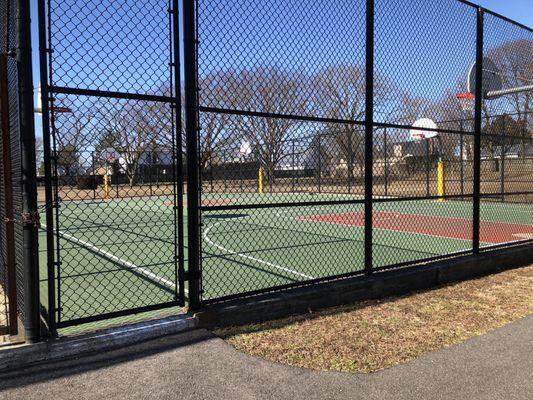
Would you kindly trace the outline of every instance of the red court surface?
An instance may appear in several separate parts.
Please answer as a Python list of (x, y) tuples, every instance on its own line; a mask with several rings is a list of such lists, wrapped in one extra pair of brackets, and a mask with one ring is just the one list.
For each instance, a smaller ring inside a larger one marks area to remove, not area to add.
[[(468, 240), (472, 240), (472, 220), (461, 218), (390, 212), (373, 211), (373, 228), (401, 232), (423, 234), (438, 237)], [(480, 242), (495, 244), (533, 238), (533, 225), (490, 221), (480, 221)], [(316, 221), (349, 226), (364, 227), (364, 212), (349, 212), (346, 213), (304, 216), (299, 219), (305, 220)]]

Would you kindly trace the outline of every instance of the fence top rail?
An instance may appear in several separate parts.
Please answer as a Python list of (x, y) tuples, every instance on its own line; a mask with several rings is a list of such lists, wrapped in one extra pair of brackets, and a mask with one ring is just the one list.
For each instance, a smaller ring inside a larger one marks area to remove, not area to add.
[(472, 7), (482, 10), (487, 13), (493, 16), (501, 19), (513, 24), (526, 30), (530, 32), (533, 32), (533, 28), (526, 25), (518, 22), (512, 19), (501, 14), (486, 8), (478, 4), (471, 2), (467, 0), (456, 0), (459, 2)]

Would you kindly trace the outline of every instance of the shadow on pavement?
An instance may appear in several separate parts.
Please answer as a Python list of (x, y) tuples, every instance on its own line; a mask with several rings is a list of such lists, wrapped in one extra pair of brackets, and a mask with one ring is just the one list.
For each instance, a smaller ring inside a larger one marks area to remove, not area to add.
[(0, 374), (0, 391), (64, 377), (80, 374), (93, 370), (99, 369), (161, 353), (181, 347), (192, 345), (215, 338), (211, 333), (205, 330), (194, 330), (189, 332), (168, 336), (108, 351), (102, 354), (88, 354), (80, 357), (40, 363), (22, 368), (14, 368)]

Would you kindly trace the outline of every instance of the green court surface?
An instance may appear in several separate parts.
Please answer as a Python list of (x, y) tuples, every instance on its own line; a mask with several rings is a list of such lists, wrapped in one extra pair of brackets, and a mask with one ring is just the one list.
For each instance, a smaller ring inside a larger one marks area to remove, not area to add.
[[(62, 321), (173, 301), (176, 293), (176, 243), (173, 198), (161, 197), (62, 202), (59, 215), (59, 242), (61, 263), (56, 272), (56, 283)], [(313, 279), (360, 271), (363, 265), (363, 204), (356, 202), (348, 204), (218, 210), (205, 210), (202, 214), (202, 249), (203, 299), (208, 300)], [(452, 200), (441, 202), (431, 200), (375, 202), (373, 217), (373, 267), (382, 267), (470, 249), (472, 245), (472, 205), (470, 201)], [(490, 245), (533, 237), (533, 204), (489, 202), (482, 203), (480, 236), (483, 245)], [(245, 204), (350, 199), (342, 195), (315, 195), (299, 194), (221, 194), (203, 195), (204, 206), (224, 205), (234, 207)], [(45, 232), (41, 230), (41, 244), (42, 296), (46, 295), (46, 259)], [(187, 262), (187, 239), (185, 230), (185, 267)]]

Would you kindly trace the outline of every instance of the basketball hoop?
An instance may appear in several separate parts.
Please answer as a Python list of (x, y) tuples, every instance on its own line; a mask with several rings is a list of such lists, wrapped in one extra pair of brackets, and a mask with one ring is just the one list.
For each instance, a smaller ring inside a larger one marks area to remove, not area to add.
[(111, 147), (110, 147), (103, 149), (100, 153), (101, 158), (107, 162), (109, 163), (113, 163), (120, 158), (120, 153), (119, 155), (118, 151)]
[[(34, 112), (38, 114), (42, 114), (42, 100), (41, 87), (39, 84), (37, 91), (37, 105), (34, 109)], [(49, 110), (54, 113), (72, 113), (72, 109), (68, 107), (62, 106), (50, 106)]]
[(475, 97), (472, 93), (468, 92), (461, 92), (456, 95), (456, 97), (459, 102), (461, 109), (465, 112), (469, 112), (474, 111), (474, 101)]
[(49, 109), (55, 113), (72, 113), (72, 109), (68, 108), (69, 107), (57, 106), (49, 107), (51, 108)]

